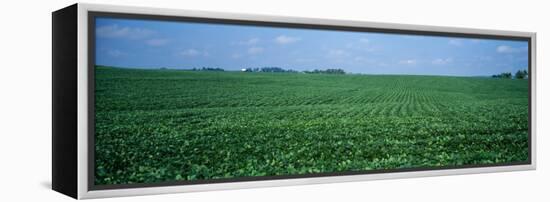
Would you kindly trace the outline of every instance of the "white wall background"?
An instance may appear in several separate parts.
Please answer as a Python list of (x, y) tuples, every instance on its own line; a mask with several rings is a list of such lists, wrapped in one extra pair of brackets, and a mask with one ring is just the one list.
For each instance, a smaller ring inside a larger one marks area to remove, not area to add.
[[(84, 2), (187, 9), (322, 18), (446, 26), (451, 26), (538, 32), (537, 112), (538, 170), (532, 171), (390, 180), (270, 188), (134, 197), (106, 199), (100, 201), (345, 201), (541, 201), (550, 199), (550, 166), (547, 160), (550, 156), (550, 140), (547, 135), (550, 125), (549, 96), (550, 80), (545, 78), (550, 75), (548, 68), (550, 57), (550, 27), (548, 23), (550, 18), (547, 2), (540, 0), (509, 1), (505, 0), (462, 0), (452, 1), (430, 0), (406, 0), (362, 1), (342, 0), (323, 1), (273, 0), (198, 0), (194, 1), (178, 0), (121, 0), (117, 1), (99, 0)], [(0, 194), (0, 201), (70, 201), (67, 197), (50, 190), (51, 156), (51, 12), (76, 2), (67, 0), (33, 1), (25, 0), (13, 1), (3, 0), (0, 4)]]

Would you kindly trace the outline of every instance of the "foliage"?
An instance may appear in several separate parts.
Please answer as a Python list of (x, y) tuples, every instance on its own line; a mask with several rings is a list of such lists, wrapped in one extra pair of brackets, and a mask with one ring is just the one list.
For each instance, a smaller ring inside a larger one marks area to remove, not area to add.
[(342, 69), (330, 69), (322, 70), (316, 69), (312, 71), (304, 71), (304, 73), (311, 74), (345, 74), (345, 71)]
[(287, 175), (329, 172), (486, 164), (520, 162), (528, 160), (528, 80), (522, 80), (457, 77), (424, 76), (284, 74), (206, 71), (146, 70), (96, 67), (96, 111), (95, 142), (96, 184), (118, 184), (229, 178), (233, 177)]
[(511, 79), (512, 77), (512, 73), (508, 72), (503, 72), (505, 73), (502, 73), (498, 75), (492, 75), (493, 78), (498, 78)]
[(246, 68), (242, 71), (247, 72), (264, 72), (281, 73), (298, 73), (298, 71), (290, 69), (284, 69), (280, 67), (263, 67), (261, 68)]
[(203, 67), (201, 68), (193, 68), (192, 71), (224, 71), (224, 69), (220, 68), (207, 67)]
[(526, 79), (528, 77), (528, 73), (527, 70), (518, 70), (515, 75), (515, 78), (518, 79)]
[(328, 69), (324, 71), (324, 73), (331, 74), (345, 74), (345, 71), (342, 69)]

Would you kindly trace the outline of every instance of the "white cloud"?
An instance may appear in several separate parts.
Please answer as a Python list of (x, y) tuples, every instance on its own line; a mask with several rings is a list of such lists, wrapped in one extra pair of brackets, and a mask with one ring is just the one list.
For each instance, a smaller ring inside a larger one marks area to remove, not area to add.
[(439, 65), (443, 65), (451, 63), (453, 60), (452, 58), (448, 58), (442, 59), (444, 58), (440, 58), (432, 60), (432, 64)]
[(356, 61), (363, 61), (367, 59), (361, 56), (358, 56), (353, 59)]
[(366, 57), (361, 56), (357, 56), (352, 59), (356, 62), (365, 63), (367, 63), (371, 64), (377, 62), (376, 60)]
[(349, 53), (343, 50), (339, 49), (331, 49), (333, 50), (328, 50), (327, 55), (330, 57), (340, 57), (349, 55)]
[(255, 46), (247, 48), (245, 51), (238, 51), (231, 54), (231, 58), (236, 59), (242, 58), (245, 57), (251, 57), (254, 55), (262, 53), (264, 50), (264, 48), (262, 47)]
[(493, 57), (491, 56), (477, 56), (477, 59), (481, 61), (492, 61), (493, 59)]
[(109, 56), (117, 58), (123, 56), (127, 55), (128, 54), (119, 50), (108, 50), (107, 53)]
[(179, 55), (187, 57), (192, 57), (203, 56), (207, 56), (209, 55), (208, 52), (204, 51), (200, 51), (195, 49), (189, 49), (179, 52)]
[(469, 41), (472, 43), (477, 44), (483, 42), (479, 39), (470, 39)]
[(239, 45), (243, 45), (250, 46), (258, 44), (260, 41), (260, 39), (258, 38), (250, 38), (250, 39), (242, 41), (239, 41), (233, 44)]
[(370, 45), (370, 40), (366, 38), (360, 38), (359, 40), (348, 43), (345, 46), (345, 48), (350, 49), (361, 51), (363, 51), (372, 52), (376, 50)]
[(249, 47), (247, 51), (248, 53), (249, 54), (257, 54), (263, 52), (264, 49), (261, 47), (250, 47), (250, 49)]
[(307, 63), (317, 61), (311, 58), (298, 58), (294, 60), (297, 62), (302, 63)]
[(526, 47), (516, 48), (509, 46), (505, 45), (501, 45), (496, 48), (496, 52), (501, 53), (516, 53), (526, 51), (529, 49)]
[(447, 42), (451, 45), (456, 46), (462, 46), (463, 44), (462, 40), (458, 39), (452, 39)]
[(151, 46), (162, 46), (167, 44), (168, 42), (168, 40), (166, 39), (150, 39), (146, 41), (146, 45), (147, 44)]
[(287, 36), (283, 35), (281, 35), (275, 38), (275, 42), (279, 44), (288, 44), (296, 42), (302, 39), (299, 39), (301, 38)]
[(107, 38), (118, 38), (139, 39), (144, 38), (149, 36), (153, 34), (155, 32), (154, 31), (142, 28), (128, 27), (121, 27), (116, 24), (112, 24), (114, 25), (109, 25), (98, 27), (96, 30), (96, 34), (98, 37)]
[(243, 55), (239, 53), (235, 53), (231, 55), (232, 58), (237, 59), (242, 57)]
[(500, 53), (508, 53), (513, 52), (513, 48), (509, 46), (503, 45), (501, 45), (497, 47), (496, 51)]
[(413, 59), (407, 59), (409, 60), (405, 60), (399, 61), (399, 64), (412, 65), (413, 65), (417, 64), (417, 60)]

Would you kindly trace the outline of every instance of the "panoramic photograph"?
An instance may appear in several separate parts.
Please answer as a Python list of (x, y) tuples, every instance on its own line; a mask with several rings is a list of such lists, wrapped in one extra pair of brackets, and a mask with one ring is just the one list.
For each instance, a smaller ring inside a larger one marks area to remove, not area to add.
[(95, 185), (117, 185), (182, 181), (197, 182), (208, 180), (254, 179), (262, 177), (305, 176), (331, 174), (386, 172), (402, 169), (417, 170), (509, 165), (529, 162), (529, 42), (522, 40), (436, 36), (246, 25), (96, 17), (95, 22), (95, 128), (94, 175)]

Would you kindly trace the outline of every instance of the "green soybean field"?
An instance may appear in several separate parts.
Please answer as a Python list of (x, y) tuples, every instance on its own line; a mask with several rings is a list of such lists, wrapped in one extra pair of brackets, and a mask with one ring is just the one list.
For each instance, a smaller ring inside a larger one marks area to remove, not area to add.
[(373, 171), (399, 169), (414, 169), (510, 164), (529, 161), (529, 81), (524, 79), (500, 79), (485, 77), (422, 76), (408, 75), (339, 75), (292, 73), (267, 73), (257, 72), (130, 69), (100, 66), (95, 68), (95, 185), (103, 185), (203, 180), (266, 176), (280, 176), (357, 171)]

